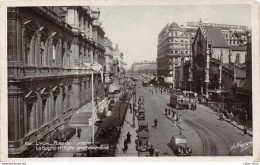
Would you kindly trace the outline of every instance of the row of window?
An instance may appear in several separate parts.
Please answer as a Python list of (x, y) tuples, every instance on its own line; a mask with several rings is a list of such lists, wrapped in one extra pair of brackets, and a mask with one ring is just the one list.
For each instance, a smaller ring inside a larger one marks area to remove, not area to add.
[(189, 44), (185, 45), (179, 44), (173, 44), (168, 47), (173, 48), (186, 49), (190, 49), (190, 45)]
[(169, 42), (173, 42), (178, 43), (178, 42), (185, 43), (190, 43), (189, 40), (190, 39), (181, 39), (175, 38), (171, 38), (170, 37)]
[(190, 51), (171, 51), (171, 54), (183, 54), (188, 55)]
[(186, 37), (195, 36), (195, 33), (194, 32), (190, 33), (185, 33), (178, 31), (174, 32), (170, 32), (169, 35), (170, 36), (177, 36)]

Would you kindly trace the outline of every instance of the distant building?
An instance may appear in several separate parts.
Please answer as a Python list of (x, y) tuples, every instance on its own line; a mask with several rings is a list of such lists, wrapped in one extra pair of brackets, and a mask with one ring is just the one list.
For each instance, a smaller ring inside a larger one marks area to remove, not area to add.
[(119, 70), (118, 75), (119, 83), (121, 84), (126, 73), (126, 71), (125, 67), (126, 63), (124, 61), (124, 54), (119, 50), (118, 45), (117, 43), (113, 53), (114, 59), (117, 59), (118, 63)]
[(137, 73), (152, 74), (156, 74), (157, 72), (157, 63), (154, 61), (146, 61), (142, 62), (134, 62), (132, 66), (132, 73)]
[(106, 83), (110, 83), (112, 82), (113, 72), (114, 68), (113, 70), (113, 43), (108, 39), (110, 38), (106, 37), (104, 39), (105, 55), (104, 53), (105, 59), (105, 64), (104, 68), (105, 80)]
[(177, 89), (181, 84), (182, 86), (183, 77), (180, 77), (182, 71), (181, 64), (190, 59), (191, 53), (191, 45), (192, 43), (197, 30), (197, 27), (188, 27), (180, 26), (176, 23), (174, 22), (166, 25), (159, 34), (158, 36), (157, 55), (157, 69), (159, 84), (167, 86), (173, 86)]

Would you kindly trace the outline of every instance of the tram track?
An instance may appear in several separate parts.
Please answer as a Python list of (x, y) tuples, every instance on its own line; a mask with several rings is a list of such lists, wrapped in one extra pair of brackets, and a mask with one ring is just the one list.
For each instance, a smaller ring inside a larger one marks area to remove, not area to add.
[(187, 120), (184, 121), (193, 128), (197, 133), (201, 139), (202, 141), (203, 146), (203, 150), (202, 155), (205, 156), (214, 156), (216, 155), (217, 147), (216, 149), (216, 144), (211, 136), (207, 130), (199, 125), (199, 124), (193, 121)]

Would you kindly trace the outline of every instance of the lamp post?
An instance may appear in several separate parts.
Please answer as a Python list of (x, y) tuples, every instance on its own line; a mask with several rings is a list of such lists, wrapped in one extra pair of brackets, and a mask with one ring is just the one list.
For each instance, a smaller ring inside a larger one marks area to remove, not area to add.
[(91, 79), (92, 93), (91, 91), (92, 98), (91, 102), (92, 106), (91, 104), (92, 108), (92, 118), (91, 116), (92, 122), (92, 141), (94, 145), (95, 139), (95, 134), (94, 125), (95, 121), (94, 123), (95, 110), (94, 95), (94, 71), (98, 71), (97, 72), (101, 70), (102, 70), (102, 65), (98, 64), (99, 63), (94, 63), (93, 57), (91, 61), (91, 63), (82, 63), (86, 66), (91, 69)]

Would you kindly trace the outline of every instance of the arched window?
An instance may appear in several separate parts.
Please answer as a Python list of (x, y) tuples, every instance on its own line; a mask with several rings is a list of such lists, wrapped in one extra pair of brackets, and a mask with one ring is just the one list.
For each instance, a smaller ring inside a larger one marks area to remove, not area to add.
[(67, 55), (67, 68), (70, 68), (70, 61), (71, 47), (71, 43), (68, 42), (67, 52), (68, 50)]
[(41, 27), (39, 31), (41, 35), (40, 46), (40, 57), (38, 58), (41, 58), (41, 65), (45, 67), (48, 66), (49, 63), (48, 58), (48, 45), (50, 40), (51, 39), (47, 37), (49, 36), (48, 33), (48, 29), (44, 27)]
[(23, 39), (23, 51), (24, 63), (28, 66), (35, 66), (35, 61), (36, 63), (35, 56), (35, 48), (37, 36), (37, 26), (35, 22), (28, 20), (30, 21), (25, 22), (22, 27), (23, 29), (22, 33)]
[(56, 64), (56, 46), (54, 43), (52, 46), (52, 54), (53, 66), (57, 65)]

